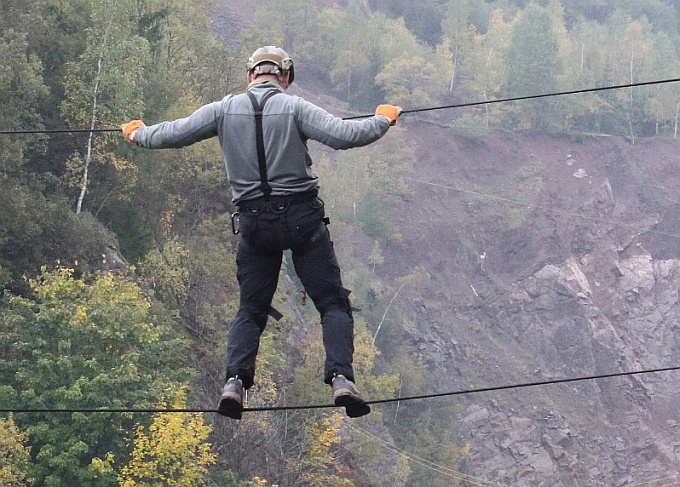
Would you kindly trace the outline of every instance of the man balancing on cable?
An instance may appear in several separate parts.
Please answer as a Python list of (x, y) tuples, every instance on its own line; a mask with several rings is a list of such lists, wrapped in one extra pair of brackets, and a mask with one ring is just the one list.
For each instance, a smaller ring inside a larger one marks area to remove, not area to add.
[(226, 381), (218, 407), (219, 414), (238, 419), (242, 417), (243, 391), (253, 385), (259, 342), (269, 314), (278, 314), (271, 304), (277, 285), (284, 250), (290, 249), (297, 274), (320, 314), (326, 355), (324, 383), (332, 385), (334, 404), (345, 407), (348, 417), (359, 417), (369, 413), (370, 408), (356, 388), (352, 364), (354, 348), (354, 326), (348, 291), (342, 287), (340, 270), (326, 224), (323, 201), (318, 198), (319, 183), (307, 147), (308, 139), (315, 140), (335, 149), (346, 149), (367, 145), (381, 138), (396, 121), (402, 109), (396, 106), (379, 105), (374, 116), (361, 120), (344, 120), (299, 97), (284, 93), (294, 79), (293, 62), (283, 49), (270, 45), (256, 50), (247, 62), (247, 93), (228, 95), (220, 101), (203, 106), (186, 118), (147, 126), (139, 119), (121, 125), (122, 132), (129, 141), (141, 147), (154, 149), (183, 147), (211, 137), (218, 137), (222, 148), (234, 203), (239, 209), (239, 241), (236, 259), (240, 296), (240, 308), (230, 328), (227, 357)]

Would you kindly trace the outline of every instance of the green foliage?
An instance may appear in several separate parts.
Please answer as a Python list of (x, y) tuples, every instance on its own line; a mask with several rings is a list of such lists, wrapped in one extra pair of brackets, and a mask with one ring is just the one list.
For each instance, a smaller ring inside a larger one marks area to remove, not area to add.
[(441, 25), (440, 20), (443, 14), (444, 6), (447, 2), (442, 0), (426, 0), (418, 2), (414, 2), (407, 0), (373, 0), (369, 2), (375, 8), (381, 10), (396, 18), (400, 17), (405, 19), (407, 27), (417, 36), (432, 45), (439, 43), (441, 32)]
[(141, 80), (141, 69), (145, 63), (148, 45), (143, 38), (131, 35), (135, 28), (127, 20), (131, 14), (124, 9), (131, 8), (130, 3), (112, 2), (100, 0), (99, 4), (94, 6), (91, 26), (88, 32), (86, 49), (77, 60), (68, 64), (65, 85), (65, 98), (61, 105), (61, 111), (68, 124), (75, 127), (87, 127), (94, 120), (97, 125), (109, 126), (141, 111), (141, 101), (139, 87)]
[[(366, 323), (360, 319), (355, 318), (355, 344), (354, 367), (358, 386), (367, 397), (391, 397), (396, 391), (399, 378), (394, 374), (376, 374), (374, 370), (376, 359), (381, 353), (376, 347), (370, 334), (366, 328)], [(290, 390), (292, 394), (302, 403), (324, 403), (328, 401), (329, 389), (323, 382), (323, 378), (320, 374), (325, 358), (320, 326), (310, 332), (307, 344), (301, 346), (304, 352), (301, 364), (295, 369), (294, 380)]]
[[(561, 63), (559, 55), (559, 48), (549, 10), (531, 4), (522, 13), (513, 25), (511, 40), (505, 55), (507, 70), (507, 85), (504, 93), (510, 97), (549, 93), (557, 91), (557, 79), (561, 72)], [(521, 118), (528, 117), (528, 126), (535, 129), (549, 127), (551, 122), (550, 116), (553, 103), (551, 99), (527, 100), (517, 112)]]
[[(128, 113), (141, 111), (141, 94), (139, 88), (148, 45), (142, 38), (132, 35), (134, 28), (131, 14), (136, 3), (131, 1), (125, 2), (106, 0), (100, 0), (93, 3), (85, 50), (77, 59), (68, 64), (65, 82), (65, 97), (60, 106), (62, 115), (69, 126), (97, 128), (102, 124), (106, 126), (128, 118)], [(114, 191), (108, 191), (109, 195), (117, 189), (124, 195), (135, 180), (128, 176), (131, 168), (125, 161), (118, 159), (114, 154), (103, 151), (108, 138), (98, 139), (95, 144), (91, 133), (81, 152), (72, 155), (69, 161), (66, 181), (80, 189), (75, 211), (80, 214), (86, 194), (90, 190), (90, 166), (93, 161), (110, 165), (114, 170), (110, 179), (119, 183), (114, 185)]]
[[(462, 33), (454, 29), (463, 29), (462, 25), (453, 24), (447, 32), (447, 37), (451, 43), (451, 49), (454, 53), (454, 79), (451, 87), (468, 99), (478, 101), (488, 101), (502, 97), (502, 86), (506, 83), (506, 70), (504, 53), (507, 49), (510, 36), (510, 28), (502, 10), (493, 10), (489, 16), (486, 34), (480, 34), (472, 25)], [(464, 132), (475, 134), (500, 124), (503, 107), (496, 105), (485, 105), (480, 108), (475, 108), (468, 112), (463, 112), (455, 124)]]
[(6, 419), (0, 418), (0, 484), (4, 487), (28, 487), (32, 483), (27, 474), (30, 461), (30, 448), (26, 447), (26, 435), (20, 431), (15, 424), (12, 416)]
[[(410, 462), (410, 467), (412, 471), (410, 478), (417, 479), (420, 484), (435, 487), (447, 487), (459, 485), (460, 476), (450, 475), (456, 470), (467, 451), (455, 443), (450, 436), (448, 425), (454, 412), (454, 407), (446, 405), (439, 401), (429, 405), (420, 405), (417, 409), (410, 405), (405, 405), (400, 413), (400, 418), (394, 423), (393, 428), (398, 446), (409, 451), (413, 445), (418, 445), (417, 457), (426, 459), (428, 463), (418, 462)], [(428, 468), (429, 465), (442, 466), (446, 469)]]
[(67, 202), (58, 198), (47, 199), (24, 185), (13, 184), (9, 181), (0, 181), (0, 204), (4, 210), (0, 214), (0, 287), (6, 287), (17, 290), (26, 289), (26, 283), (22, 280), (22, 275), (35, 276), (39, 271), (41, 265), (57, 261), (78, 263), (78, 270), (83, 271), (100, 264), (101, 254), (106, 246), (116, 248), (114, 240), (90, 215), (84, 214), (77, 216), (67, 206)]
[[(196, 487), (204, 485), (208, 465), (215, 463), (215, 454), (210, 452), (210, 445), (206, 440), (212, 429), (204, 424), (203, 415), (186, 413), (154, 414), (153, 422), (148, 429), (141, 425), (136, 428), (135, 437), (135, 447), (129, 464), (123, 467), (118, 477), (119, 487), (153, 487), (159, 485), (171, 487)], [(182, 390), (176, 393), (172, 405), (175, 409), (186, 408), (186, 392)], [(162, 402), (159, 407), (167, 408), (168, 404)]]
[(224, 323), (234, 314), (238, 305), (238, 286), (236, 278), (236, 268), (231, 247), (236, 245), (230, 241), (235, 237), (231, 233), (230, 223), (227, 216), (206, 222), (197, 228), (194, 235), (186, 238), (174, 237), (167, 240), (159, 247), (149, 252), (139, 264), (138, 269), (140, 277), (147, 287), (155, 292), (155, 297), (173, 312), (183, 317), (187, 326), (199, 336), (210, 336), (215, 333), (222, 337)]
[[(4, 407), (63, 408), (100, 408), (151, 407), (188, 377), (187, 370), (178, 358), (184, 353), (183, 343), (174, 338), (169, 327), (136, 285), (126, 279), (112, 275), (102, 275), (90, 283), (74, 278), (72, 270), (61, 268), (45, 273), (31, 283), (35, 299), (7, 296), (7, 306), (0, 315), (0, 349), (4, 359), (1, 366), (3, 379), (0, 400)], [(17, 416), (17, 423), (30, 436), (34, 463), (31, 473), (40, 485), (61, 486), (81, 485), (114, 486), (115, 475), (101, 466), (108, 454), (124, 460), (129, 454), (125, 438), (132, 431), (133, 417), (125, 414), (105, 413), (89, 414), (75, 413), (71, 415), (59, 414)]]
[(376, 84), (382, 88), (388, 100), (398, 105), (417, 107), (430, 107), (434, 105), (440, 94), (446, 90), (447, 84), (447, 71), (452, 72), (452, 63), (434, 63), (430, 60), (418, 57), (400, 58), (390, 61), (375, 79)]
[(271, 39), (278, 39), (280, 44), (284, 46), (291, 52), (296, 52), (300, 45), (310, 40), (310, 30), (316, 23), (316, 19), (319, 11), (314, 3), (307, 0), (265, 0), (257, 11), (257, 18), (255, 24), (255, 30), (261, 31), (260, 36), (266, 39), (258, 39), (260, 45), (271, 44)]
[[(175, 117), (185, 116), (202, 104), (222, 98), (225, 94), (243, 88), (244, 80), (245, 61), (231, 55), (224, 42), (220, 41), (207, 14), (214, 8), (214, 0), (209, 0), (186, 3), (180, 0), (156, 0), (142, 4), (138, 24), (139, 32), (150, 42), (151, 60), (146, 66), (143, 89), (144, 97), (144, 119), (153, 123)], [(128, 116), (141, 118), (142, 110)]]
[(406, 200), (411, 197), (406, 178), (415, 159), (416, 146), (395, 128), (390, 133), (392, 147), (387, 149), (379, 144), (354, 150), (350, 153), (340, 154), (337, 166), (324, 158), (316, 164), (323, 185), (322, 196), (328, 205), (333, 208), (333, 216), (349, 224), (358, 224), (362, 230), (377, 238), (398, 241), (400, 237), (398, 229), (391, 227), (388, 223), (390, 217), (389, 208), (395, 202)]
[(388, 61), (380, 51), (380, 46), (382, 42), (382, 31), (390, 27), (385, 19), (366, 17), (357, 2), (352, 2), (344, 12), (335, 14), (338, 18), (334, 24), (336, 29), (335, 53), (329, 67), (322, 75), (329, 78), (337, 94), (348, 103), (351, 108), (360, 109), (366, 107), (372, 107), (381, 100), (381, 95), (374, 81), (375, 77)]
[[(38, 112), (39, 105), (46, 96), (48, 91), (42, 80), (42, 64), (39, 58), (28, 50), (27, 34), (9, 28), (3, 30), (0, 36), (0, 101), (0, 120), (2, 120), (2, 128), (8, 130), (41, 129), (41, 122)], [(24, 166), (26, 149), (41, 141), (22, 137), (0, 135), (0, 178), (4, 179), (9, 175), (18, 176), (18, 171)]]
[(365, 195), (363, 201), (360, 206), (360, 210), (358, 215), (358, 219), (360, 227), (365, 233), (379, 239), (384, 239), (387, 234), (387, 218), (382, 205), (375, 190), (369, 189)]

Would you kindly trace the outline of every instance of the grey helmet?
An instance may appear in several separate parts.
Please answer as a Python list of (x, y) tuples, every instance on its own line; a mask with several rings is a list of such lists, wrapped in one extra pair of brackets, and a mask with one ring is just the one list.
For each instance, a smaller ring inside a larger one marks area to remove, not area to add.
[[(294, 79), (294, 70), (293, 61), (283, 49), (275, 46), (264, 46), (255, 51), (248, 60), (247, 65), (247, 70), (256, 76), (260, 74), (274, 74), (278, 76), (283, 76), (286, 72), (290, 72), (289, 83), (292, 83)], [(272, 63), (274, 66), (267, 65), (261, 66), (264, 63)]]

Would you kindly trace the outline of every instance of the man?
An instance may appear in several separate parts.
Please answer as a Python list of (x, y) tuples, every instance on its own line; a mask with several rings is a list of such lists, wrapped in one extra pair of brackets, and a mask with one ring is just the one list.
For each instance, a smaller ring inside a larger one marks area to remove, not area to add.
[(307, 147), (310, 138), (338, 150), (367, 145), (381, 138), (396, 121), (402, 110), (398, 106), (378, 105), (375, 116), (360, 120), (343, 120), (299, 97), (284, 93), (294, 79), (294, 63), (282, 48), (266, 46), (256, 50), (247, 63), (248, 92), (237, 95), (228, 95), (220, 101), (203, 106), (186, 118), (146, 127), (139, 119), (120, 126), (129, 141), (145, 148), (174, 148), (186, 146), (211, 137), (218, 137), (222, 148), (234, 203), (239, 209), (239, 241), (237, 253), (237, 274), (240, 290), (240, 308), (230, 329), (227, 359), (226, 381), (218, 407), (218, 413), (237, 419), (242, 418), (243, 390), (253, 386), (260, 337), (265, 328), (269, 314), (276, 315), (271, 305), (276, 288), (284, 250), (290, 249), (296, 273), (320, 314), (326, 355), (324, 382), (332, 385), (334, 404), (345, 407), (348, 416), (357, 417), (370, 413), (370, 408), (354, 385), (353, 358), (353, 318), (347, 290), (343, 288), (338, 264), (326, 224), (323, 201), (318, 198), (319, 185)]

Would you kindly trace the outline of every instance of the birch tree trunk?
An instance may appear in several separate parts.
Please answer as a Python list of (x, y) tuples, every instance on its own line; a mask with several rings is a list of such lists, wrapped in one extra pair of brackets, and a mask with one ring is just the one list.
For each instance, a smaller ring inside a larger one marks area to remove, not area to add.
[[(60, 114), (71, 127), (86, 127), (88, 134), (84, 147), (71, 157), (80, 164), (69, 168), (68, 180), (78, 192), (74, 206), (75, 213), (80, 214), (91, 199), (97, 204), (116, 185), (119, 176), (128, 166), (111, 150), (114, 146), (105, 147), (109, 140), (105, 138), (95, 139), (96, 127), (128, 118), (130, 113), (140, 113), (143, 105), (140, 88), (144, 66), (149, 57), (149, 45), (147, 40), (136, 35), (138, 27), (136, 4), (131, 0), (92, 0), (90, 26), (86, 31), (86, 48), (77, 58), (67, 64), (64, 85), (65, 96), (60, 105)], [(102, 164), (113, 164), (113, 169), (100, 181), (93, 181), (92, 166), (101, 160)]]
[(100, 54), (97, 65), (97, 71), (94, 82), (93, 95), (90, 123), (90, 130), (88, 137), (84, 164), (80, 192), (76, 208), (76, 214), (80, 214), (82, 210), (82, 204), (86, 193), (89, 180), (89, 168), (92, 158), (92, 148), (94, 131), (97, 121), (97, 105), (100, 81), (103, 62), (102, 56)]

